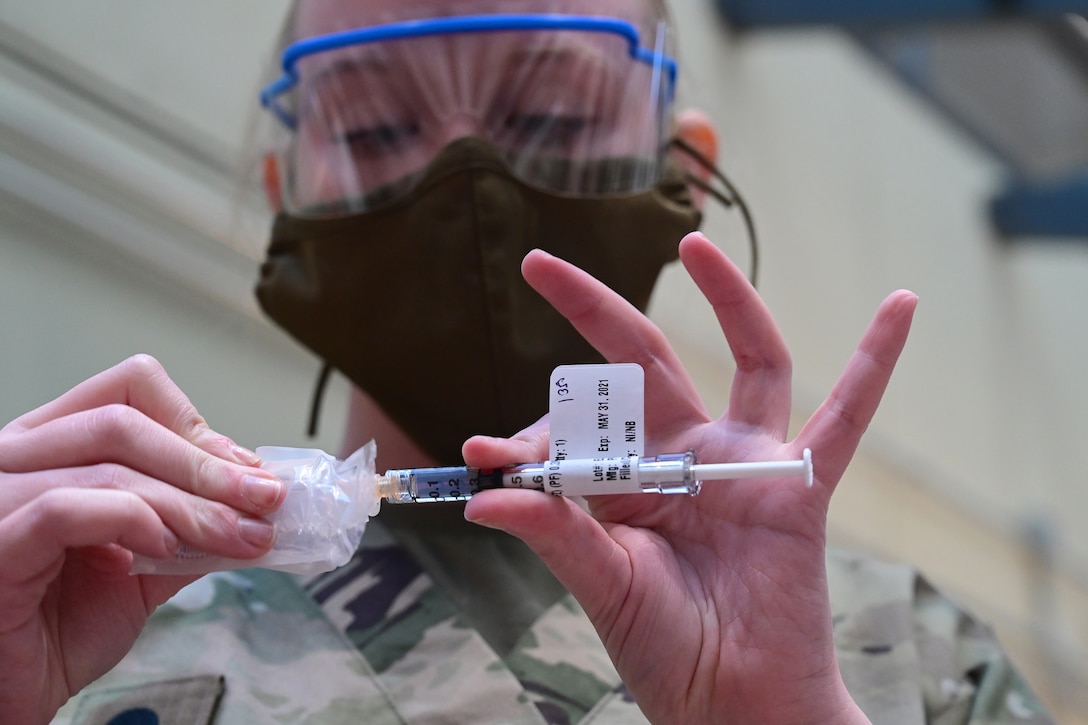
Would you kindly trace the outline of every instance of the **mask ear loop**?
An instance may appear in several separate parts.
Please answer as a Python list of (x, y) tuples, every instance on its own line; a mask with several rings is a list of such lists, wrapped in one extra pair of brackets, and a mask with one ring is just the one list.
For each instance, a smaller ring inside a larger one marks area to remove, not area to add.
[(311, 407), (307, 431), (307, 436), (312, 439), (317, 435), (318, 423), (320, 416), (321, 405), (324, 395), (325, 390), (333, 368), (328, 362), (324, 362), (317, 378), (314, 389), (311, 401)]
[(673, 138), (670, 142), (670, 146), (674, 146), (688, 155), (706, 170), (725, 188), (724, 192), (716, 188), (706, 181), (689, 172), (685, 172), (685, 181), (689, 183), (713, 197), (726, 208), (735, 206), (739, 209), (746, 229), (749, 242), (750, 262), (749, 280), (753, 287), (757, 286), (759, 263), (759, 245), (753, 218), (747, 204), (736, 188), (716, 165), (683, 139)]

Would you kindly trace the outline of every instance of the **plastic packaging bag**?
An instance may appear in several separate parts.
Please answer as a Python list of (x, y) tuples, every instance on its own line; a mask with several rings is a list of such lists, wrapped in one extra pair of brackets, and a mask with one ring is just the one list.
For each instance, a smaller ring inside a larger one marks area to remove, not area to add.
[(278, 476), (288, 489), (280, 509), (267, 517), (276, 529), (275, 543), (269, 553), (254, 559), (233, 559), (210, 555), (183, 544), (173, 559), (157, 559), (136, 555), (131, 570), (132, 574), (199, 574), (223, 570), (257, 567), (302, 574), (314, 574), (332, 570), (348, 562), (358, 546), (369, 518), (378, 512), (381, 503), (374, 483), (376, 444), (372, 441), (341, 462), (321, 450), (283, 447), (259, 447), (256, 451), (263, 461), (262, 467)]

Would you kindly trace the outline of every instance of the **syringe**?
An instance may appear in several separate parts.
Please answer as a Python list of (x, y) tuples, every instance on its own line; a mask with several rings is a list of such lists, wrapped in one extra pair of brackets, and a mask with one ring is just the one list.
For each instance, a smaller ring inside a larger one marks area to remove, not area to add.
[(482, 490), (497, 488), (522, 488), (538, 490), (561, 496), (640, 493), (673, 493), (698, 494), (703, 481), (781, 476), (803, 476), (807, 485), (812, 486), (813, 474), (811, 451), (805, 448), (801, 460), (699, 464), (694, 451), (645, 457), (633, 456), (596, 459), (569, 459), (523, 464), (497, 469), (480, 469), (468, 466), (388, 470), (384, 475), (375, 475), (379, 497), (394, 503), (453, 502), (466, 500)]

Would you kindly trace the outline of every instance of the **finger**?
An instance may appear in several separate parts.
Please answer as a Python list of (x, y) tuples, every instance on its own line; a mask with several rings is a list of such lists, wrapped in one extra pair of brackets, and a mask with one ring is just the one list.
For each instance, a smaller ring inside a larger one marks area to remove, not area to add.
[(48, 570), (69, 548), (115, 544), (145, 555), (159, 557), (172, 556), (178, 546), (177, 538), (162, 522), (148, 503), (128, 492), (104, 490), (81, 490), (58, 488), (49, 491), (4, 517), (0, 522), (0, 560), (5, 562), (1, 576), (5, 583), (17, 585), (31, 580)]
[(27, 430), (75, 413), (113, 404), (127, 405), (139, 410), (152, 420), (212, 454), (247, 465), (259, 465), (259, 459), (256, 454), (236, 444), (230, 439), (211, 430), (187, 397), (170, 378), (159, 362), (149, 355), (136, 355), (81, 383), (56, 399), (18, 418), (8, 426), (7, 430)]
[(482, 468), (499, 468), (510, 464), (529, 463), (547, 460), (550, 456), (550, 442), (548, 417), (547, 415), (510, 438), (506, 438), (478, 435), (467, 440), (462, 447), (463, 457), (467, 465)]
[(541, 250), (534, 250), (525, 257), (522, 267), (523, 275), (529, 284), (572, 324), (579, 333), (610, 362), (630, 362), (639, 364), (645, 371), (647, 413), (656, 416), (655, 428), (665, 437), (672, 430), (688, 424), (693, 420), (704, 422), (709, 419), (693, 383), (663, 333), (645, 316), (619, 295), (584, 271)]
[(237, 509), (262, 516), (278, 507), (285, 495), (285, 488), (279, 479), (266, 471), (226, 461), (209, 453), (130, 406), (110, 404), (45, 421), (17, 435), (5, 435), (0, 446), (0, 468), (9, 472), (25, 472), (80, 467), (103, 463), (114, 463), (134, 470), (199, 496), (223, 502)]
[(887, 297), (880, 306), (852, 357), (827, 398), (803, 427), (795, 442), (795, 446), (812, 448), (816, 478), (826, 485), (835, 486), (851, 459), (863, 434), (874, 416), (906, 341), (918, 298), (909, 291), (901, 290)]
[(728, 415), (730, 420), (755, 428), (765, 430), (778, 439), (783, 441), (788, 431), (790, 413), (792, 368), (788, 349), (769, 311), (742, 271), (715, 245), (697, 231), (686, 236), (680, 243), (680, 255), (685, 267), (712, 307), (728, 342), (736, 367), (729, 400)]
[(505, 531), (521, 539), (532, 549), (579, 602), (592, 619), (620, 602), (630, 579), (630, 567), (624, 567), (622, 563), (628, 561), (627, 554), (592, 516), (568, 499), (535, 491), (489, 490), (476, 495), (466, 504), (465, 515), (469, 521)]
[(163, 523), (182, 540), (197, 548), (210, 553), (237, 558), (247, 558), (265, 553), (274, 540), (273, 526), (265, 519), (246, 515), (229, 506), (187, 493), (137, 472), (115, 464), (101, 464), (92, 466), (16, 474), (0, 474), (0, 511), (14, 511), (57, 489), (72, 491), (113, 491), (135, 496), (147, 503)]

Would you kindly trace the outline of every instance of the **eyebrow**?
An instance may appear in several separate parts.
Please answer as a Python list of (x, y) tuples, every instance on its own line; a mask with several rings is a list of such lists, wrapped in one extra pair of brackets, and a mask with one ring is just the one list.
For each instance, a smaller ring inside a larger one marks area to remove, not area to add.
[(620, 62), (625, 56), (616, 60), (609, 59), (611, 54), (596, 44), (588, 47), (582, 43), (565, 41), (560, 43), (522, 45), (505, 57), (500, 72), (507, 74), (522, 70), (542, 61), (561, 66), (570, 66), (575, 65), (592, 68), (594, 72), (606, 73), (610, 76), (621, 77)]
[(352, 53), (350, 57), (339, 57), (323, 63), (308, 78), (304, 72), (300, 72), (297, 88), (296, 108), (304, 108), (313, 100), (334, 89), (346, 79), (352, 82), (360, 82), (387, 83), (393, 69), (393, 64), (381, 54), (369, 49), (360, 49), (368, 52)]

